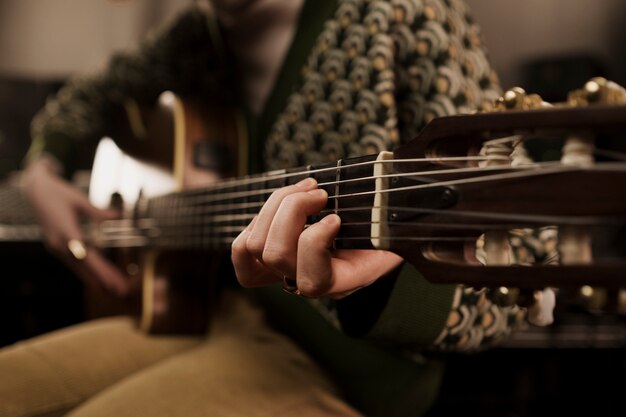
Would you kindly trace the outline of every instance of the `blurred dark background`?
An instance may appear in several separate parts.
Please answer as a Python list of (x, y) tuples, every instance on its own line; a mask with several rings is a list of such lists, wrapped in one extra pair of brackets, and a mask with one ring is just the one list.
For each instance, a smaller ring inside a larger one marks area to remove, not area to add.
[[(575, 415), (626, 416), (626, 323), (623, 316), (590, 312), (577, 306), (559, 305), (554, 326), (544, 329), (533, 328), (516, 336), (506, 346), (475, 355), (452, 355), (441, 394), (430, 417), (454, 415), (492, 417)], [(50, 0), (46, 1), (0, 0), (0, 179), (5, 187), (19, 181), (20, 164), (30, 143), (29, 124), (33, 115), (72, 75), (97, 70), (113, 50), (131, 47), (151, 28), (172, 16), (174, 11), (192, 2), (181, 0), (109, 2), (101, 0)], [(468, 0), (477, 21), (481, 24), (485, 41), (504, 88), (519, 86), (552, 102), (564, 100), (568, 92), (581, 86), (591, 77), (604, 76), (626, 86), (626, 55), (622, 52), (626, 37), (621, 29), (626, 25), (626, 3), (621, 0), (502, 0), (495, 2)], [(0, 281), (0, 347), (84, 320), (83, 287), (61, 263), (47, 253), (41, 241), (15, 242), (9, 240), (0, 241), (0, 261), (4, 267)]]

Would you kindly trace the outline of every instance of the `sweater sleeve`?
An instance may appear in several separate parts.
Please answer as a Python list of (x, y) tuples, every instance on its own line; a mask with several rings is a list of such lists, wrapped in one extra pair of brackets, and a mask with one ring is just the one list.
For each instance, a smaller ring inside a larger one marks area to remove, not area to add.
[[(401, 349), (410, 354), (418, 352), (475, 352), (496, 346), (506, 341), (514, 332), (528, 328), (528, 307), (501, 302), (489, 288), (475, 288), (462, 285), (446, 285), (429, 283), (411, 264), (405, 264), (371, 286), (359, 291), (340, 301), (313, 301), (341, 329), (352, 336), (365, 338), (384, 345)], [(552, 227), (537, 229), (515, 229), (510, 232), (510, 259), (517, 264), (552, 264), (558, 260), (558, 252), (556, 248), (556, 235)], [(483, 263), (485, 256), (480, 238), (477, 244), (477, 257)]]
[(26, 162), (44, 153), (52, 154), (64, 166), (66, 175), (70, 175), (77, 165), (82, 146), (95, 145), (100, 138), (111, 134), (115, 126), (116, 115), (123, 114), (129, 106), (151, 106), (162, 91), (169, 90), (181, 95), (210, 95), (216, 92), (222, 75), (221, 60), (212, 38), (212, 21), (204, 10), (195, 7), (181, 13), (169, 24), (153, 31), (139, 46), (136, 50), (120, 52), (111, 57), (105, 69), (97, 73), (78, 76), (69, 80), (56, 95), (48, 99), (44, 107), (36, 114), (31, 123), (32, 144), (26, 156)]

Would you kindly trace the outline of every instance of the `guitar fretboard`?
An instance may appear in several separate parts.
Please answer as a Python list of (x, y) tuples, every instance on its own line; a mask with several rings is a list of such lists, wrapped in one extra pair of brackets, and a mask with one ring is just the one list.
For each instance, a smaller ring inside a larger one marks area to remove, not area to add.
[(273, 191), (285, 186), (294, 184), (308, 177), (315, 178), (321, 188), (327, 192), (330, 198), (325, 209), (318, 215), (309, 219), (311, 223), (328, 214), (341, 212), (342, 222), (347, 225), (342, 228), (336, 242), (342, 247), (371, 248), (369, 240), (370, 233), (371, 211), (374, 197), (370, 192), (374, 191), (373, 166), (371, 162), (377, 157), (371, 155), (327, 164), (303, 167), (224, 181), (207, 188), (174, 193), (150, 199), (145, 215), (155, 223), (146, 222), (146, 228), (154, 227), (156, 235), (152, 240), (153, 245), (167, 247), (192, 247), (210, 249), (227, 249), (236, 237), (260, 210)]

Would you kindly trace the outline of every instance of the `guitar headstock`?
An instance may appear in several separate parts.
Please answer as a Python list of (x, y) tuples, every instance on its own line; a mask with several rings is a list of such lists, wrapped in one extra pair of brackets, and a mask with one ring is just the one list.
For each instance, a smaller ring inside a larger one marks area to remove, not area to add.
[(538, 96), (516, 87), (507, 91), (487, 109), (475, 113), (438, 118), (429, 123), (417, 138), (394, 152), (392, 166), (387, 172), (389, 180), (386, 212), (380, 215), (391, 238), (376, 246), (397, 252), (419, 268), (428, 280), (492, 288), (492, 296), (506, 303), (519, 301), (519, 296), (550, 287), (577, 289), (584, 296), (602, 291), (619, 297), (626, 285), (626, 121), (626, 88), (604, 78), (593, 78), (579, 89), (572, 91), (564, 102), (548, 103)]

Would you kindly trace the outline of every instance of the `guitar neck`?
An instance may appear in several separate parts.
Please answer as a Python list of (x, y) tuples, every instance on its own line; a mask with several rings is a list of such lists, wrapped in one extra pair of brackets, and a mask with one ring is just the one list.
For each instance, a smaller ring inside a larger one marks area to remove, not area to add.
[(375, 184), (373, 175), (375, 155), (344, 160), (332, 163), (271, 172), (221, 181), (208, 187), (182, 191), (151, 198), (137, 203), (133, 230), (128, 229), (126, 235), (122, 232), (115, 233), (115, 226), (111, 223), (103, 229), (111, 240), (107, 244), (114, 247), (117, 242), (174, 249), (193, 248), (219, 250), (229, 250), (232, 242), (259, 211), (272, 192), (282, 187), (294, 184), (308, 177), (316, 179), (320, 188), (324, 189), (329, 195), (327, 206), (320, 214), (309, 219), (313, 223), (329, 213), (341, 213), (342, 221), (349, 226), (343, 226), (337, 240), (337, 245), (346, 248), (371, 248), (370, 237), (371, 211), (373, 205)]

